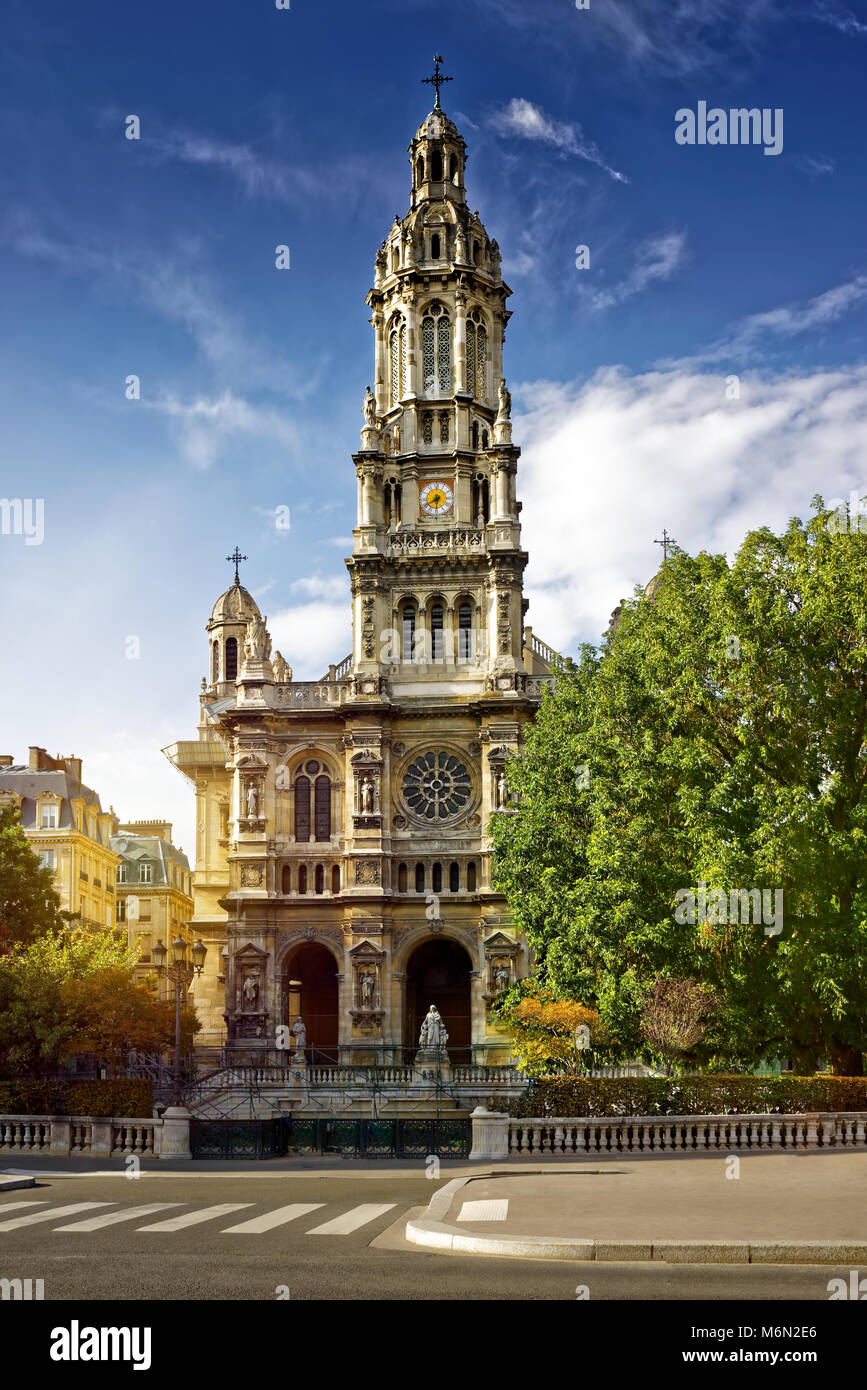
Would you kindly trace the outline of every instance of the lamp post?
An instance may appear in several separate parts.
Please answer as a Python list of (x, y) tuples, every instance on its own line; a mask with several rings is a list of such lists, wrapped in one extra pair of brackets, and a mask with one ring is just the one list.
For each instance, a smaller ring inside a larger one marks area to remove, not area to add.
[(192, 962), (187, 958), (187, 943), (180, 935), (172, 944), (172, 962), (167, 964), (168, 949), (161, 941), (153, 945), (152, 956), (159, 976), (163, 976), (174, 985), (176, 1010), (175, 1030), (174, 1086), (172, 1106), (181, 1106), (183, 1102), (182, 1092), (180, 1056), (181, 1050), (181, 1001), (194, 977), (202, 973), (207, 950), (200, 938), (193, 946), (191, 952)]

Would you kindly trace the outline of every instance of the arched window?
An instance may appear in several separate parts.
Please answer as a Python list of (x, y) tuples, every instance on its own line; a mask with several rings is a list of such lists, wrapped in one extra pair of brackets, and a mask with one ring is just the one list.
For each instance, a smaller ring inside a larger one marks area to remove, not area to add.
[(472, 606), (465, 603), (460, 605), (458, 612), (458, 660), (468, 660), (472, 658)]
[(315, 840), (324, 841), (331, 838), (331, 782), (328, 776), (323, 775), (316, 778), (315, 789)]
[(407, 893), (407, 868), (406, 864), (400, 864), (398, 870), (398, 893)]
[(441, 863), (434, 863), (432, 870), (432, 890), (434, 894), (438, 894), (442, 892), (442, 883), (443, 879)]
[(391, 395), (391, 405), (397, 405), (405, 394), (406, 372), (406, 326), (403, 318), (396, 318), (390, 332)]
[(477, 876), (475, 863), (470, 862), (467, 867), (467, 891), (471, 893), (476, 891)]
[(284, 865), (282, 871), (282, 885), (281, 890), (284, 895), (288, 895), (291, 891), (291, 870), (289, 865)]
[(472, 450), (478, 450), (479, 446), (479, 425), (478, 421), (473, 421), (472, 428)]
[(452, 154), (450, 161), (450, 178), (454, 184), (458, 184), (459, 180), (459, 169), (460, 169), (458, 157)]
[(217, 683), (219, 679), (219, 643), (215, 640), (212, 645), (212, 673), (211, 677), (213, 685)]
[(442, 604), (435, 604), (430, 611), (430, 624), (432, 648), (432, 660), (442, 662), (444, 653), (443, 647), (444, 610)]
[(451, 389), (451, 326), (449, 316), (440, 304), (434, 303), (428, 308), (422, 323), (423, 388), (427, 395), (447, 395)]
[(487, 430), (484, 430), (482, 436), (482, 449), (487, 451), (489, 444), (489, 435)]
[(298, 894), (307, 894), (307, 866), (303, 864), (299, 866), (298, 875)]
[(489, 519), (489, 485), (483, 474), (478, 474), (473, 482), (473, 513), (476, 526), (484, 526)]
[(402, 617), (402, 629), (403, 661), (411, 661), (415, 659), (416, 608), (414, 604), (409, 604), (404, 607)]
[(431, 243), (431, 253), (432, 259), (439, 260), (441, 255), (441, 237), (439, 233), (432, 234)]
[(324, 894), (324, 867), (322, 864), (318, 864), (315, 869), (315, 894)]
[(237, 638), (231, 637), (226, 640), (225, 647), (225, 679), (228, 681), (236, 680), (238, 668), (238, 659)]
[(435, 183), (443, 180), (443, 155), (439, 152), (435, 151), (432, 155), (431, 162), (431, 180)]
[(459, 864), (453, 861), (450, 866), (449, 881), (449, 892), (456, 893), (460, 891), (460, 877)]
[(481, 250), (479, 241), (473, 241), (473, 264), (477, 266), (480, 260), (480, 252)]
[(467, 326), (467, 390), (473, 399), (487, 399), (486, 385), (487, 375), (487, 331), (479, 310), (473, 310), (468, 317)]
[[(310, 800), (311, 786), (309, 778), (302, 775), (296, 779), (294, 788), (295, 840), (299, 842), (306, 842), (310, 840), (311, 821), (310, 816)], [(302, 890), (299, 882), (299, 892), (307, 889)]]
[(417, 863), (415, 870), (415, 891), (418, 893), (424, 893), (425, 889), (425, 871), (423, 863)]
[(425, 176), (424, 157), (419, 156), (416, 164), (417, 186), (423, 184)]
[(337, 865), (332, 868), (331, 883), (331, 891), (333, 895), (338, 895), (340, 892), (340, 869)]

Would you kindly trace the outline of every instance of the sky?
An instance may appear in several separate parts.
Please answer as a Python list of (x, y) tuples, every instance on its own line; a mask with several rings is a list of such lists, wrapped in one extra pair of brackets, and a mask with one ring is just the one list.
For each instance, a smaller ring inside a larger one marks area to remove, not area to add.
[[(30, 544), (9, 519), (0, 536), (0, 751), (23, 761), (31, 744), (84, 759), (84, 778), (123, 819), (170, 818), (187, 853), (193, 849), (193, 791), (159, 750), (195, 733), (211, 606), (234, 576), (224, 557), (240, 544), (243, 576), (297, 679), (316, 679), (351, 650), (349, 588), (343, 559), (351, 550), (362, 399), (374, 365), (367, 295), (377, 248), (410, 196), (407, 146), (432, 104), (433, 53), (445, 55), (443, 105), (468, 142), (467, 195), (500, 245), (513, 298), (504, 359), (513, 397), (530, 623), (542, 639), (565, 653), (600, 636), (615, 605), (658, 569), (663, 526), (684, 549), (734, 552), (748, 529), (810, 514), (810, 500), (867, 491), (867, 281), (864, 83), (867, 5), (808, 0), (571, 0), (294, 0), (190, 0), (133, 6), (6, 0), (0, 72), (0, 496), (33, 504)], [(685, 113), (744, 107), (766, 111), (770, 141), (681, 144)], [(277, 269), (276, 247), (289, 247), (288, 268)]]

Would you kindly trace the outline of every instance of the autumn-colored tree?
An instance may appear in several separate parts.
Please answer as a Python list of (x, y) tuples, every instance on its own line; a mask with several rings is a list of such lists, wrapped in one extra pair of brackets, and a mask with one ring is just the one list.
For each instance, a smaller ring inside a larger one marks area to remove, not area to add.
[(609, 1042), (597, 1012), (572, 999), (556, 995), (554, 991), (531, 980), (524, 980), (501, 996), (491, 1010), (495, 1020), (505, 1026), (511, 1037), (512, 1052), (520, 1068), (531, 1075), (584, 1071), (589, 1059)]
[[(87, 1053), (98, 1057), (114, 1075), (122, 1068), (131, 1049), (147, 1053), (159, 1053), (175, 1045), (175, 1005), (158, 999), (147, 985), (134, 982), (128, 971), (119, 966), (103, 970), (82, 979), (71, 979), (63, 989), (63, 999), (71, 1019), (75, 1019), (75, 1035), (69, 1046), (70, 1053)], [(181, 1044), (184, 1051), (190, 1048), (194, 1034), (202, 1028), (193, 1006), (184, 1005), (181, 1016)]]
[(641, 1014), (641, 1035), (653, 1051), (663, 1056), (669, 1063), (678, 1058), (688, 1058), (690, 1053), (707, 1034), (713, 1014), (720, 1001), (707, 987), (692, 979), (666, 978), (659, 976), (645, 999)]

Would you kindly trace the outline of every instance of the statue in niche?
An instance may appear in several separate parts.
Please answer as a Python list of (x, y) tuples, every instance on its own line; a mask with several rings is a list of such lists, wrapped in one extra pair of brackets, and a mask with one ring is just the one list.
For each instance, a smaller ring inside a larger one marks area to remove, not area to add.
[(370, 970), (361, 975), (360, 982), (360, 996), (362, 1008), (372, 1008), (374, 1004), (376, 978), (374, 970)]
[(243, 983), (242, 990), (243, 1007), (248, 1011), (255, 1011), (258, 1003), (259, 998), (260, 988), (258, 976), (249, 973), (245, 978)]
[(376, 399), (369, 384), (366, 389), (363, 406), (363, 413), (366, 427), (374, 429), (377, 427), (376, 404)]
[(251, 819), (257, 819), (259, 812), (259, 790), (257, 782), (251, 779), (247, 784), (246, 793), (246, 800), (247, 816)]
[(361, 786), (362, 814), (372, 814), (374, 810), (374, 782), (368, 777), (363, 780)]
[(495, 963), (493, 970), (493, 978), (494, 990), (497, 994), (504, 991), (510, 987), (511, 974), (509, 964), (501, 960)]
[(444, 1049), (448, 1039), (448, 1035), (441, 1017), (435, 1005), (431, 1004), (422, 1024), (419, 1039), (419, 1048), (426, 1050)]
[(508, 786), (505, 771), (501, 769), (497, 777), (496, 784), (496, 804), (498, 809), (504, 809), (508, 804), (509, 797)]
[(295, 1050), (297, 1054), (304, 1054), (306, 1048), (307, 1034), (306, 1026), (302, 1018), (299, 1016), (293, 1025), (291, 1030), (295, 1040)]

